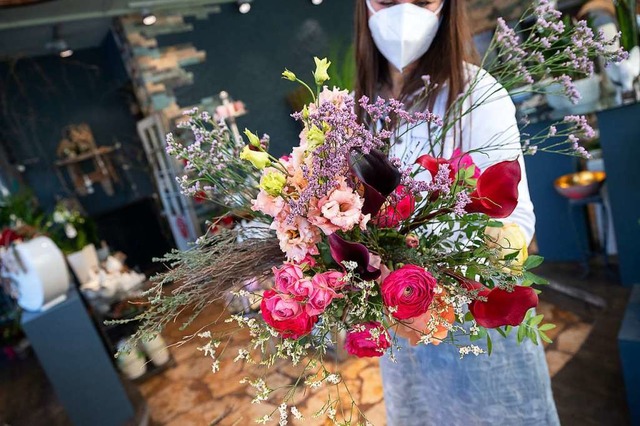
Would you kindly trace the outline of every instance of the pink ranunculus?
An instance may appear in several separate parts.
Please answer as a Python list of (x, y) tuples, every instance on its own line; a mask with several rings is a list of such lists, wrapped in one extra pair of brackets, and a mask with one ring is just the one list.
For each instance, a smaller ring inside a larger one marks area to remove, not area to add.
[(294, 264), (286, 263), (279, 268), (273, 267), (272, 270), (274, 275), (275, 285), (276, 290), (282, 293), (290, 293), (293, 286), (297, 282), (303, 278), (303, 272), (301, 268)]
[(360, 357), (379, 357), (383, 355), (386, 350), (391, 346), (387, 331), (379, 322), (367, 322), (369, 323), (360, 324), (347, 332), (345, 343), (345, 348), (348, 353)]
[(305, 306), (306, 311), (310, 316), (318, 315), (324, 312), (334, 298), (338, 296), (336, 292), (329, 287), (319, 286), (314, 285), (312, 292), (309, 297)]
[(297, 339), (309, 333), (317, 321), (317, 317), (308, 315), (301, 303), (297, 301), (291, 296), (279, 294), (272, 290), (266, 290), (261, 303), (261, 312), (265, 322), (278, 332), (285, 338)]
[(313, 277), (312, 281), (315, 287), (325, 287), (330, 289), (337, 290), (341, 289), (347, 283), (342, 280), (345, 275), (343, 272), (335, 271), (329, 271), (317, 274)]
[(428, 309), (434, 297), (434, 292), (437, 285), (436, 279), (422, 267), (414, 265), (406, 265), (390, 273), (382, 283), (381, 290), (383, 301), (386, 307), (396, 309), (392, 314), (397, 320), (404, 320), (416, 317), (425, 313)]

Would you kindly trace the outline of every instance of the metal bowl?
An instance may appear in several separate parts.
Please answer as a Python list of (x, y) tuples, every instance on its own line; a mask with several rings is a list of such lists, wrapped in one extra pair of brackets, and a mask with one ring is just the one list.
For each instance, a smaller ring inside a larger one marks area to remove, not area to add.
[(605, 172), (601, 171), (582, 171), (577, 173), (568, 174), (560, 177), (555, 180), (554, 185), (559, 194), (570, 199), (583, 199), (597, 194), (602, 186), (606, 178)]

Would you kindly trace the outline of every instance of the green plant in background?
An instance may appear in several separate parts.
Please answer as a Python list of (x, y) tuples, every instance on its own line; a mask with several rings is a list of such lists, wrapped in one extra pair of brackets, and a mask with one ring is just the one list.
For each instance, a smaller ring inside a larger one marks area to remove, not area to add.
[(43, 232), (47, 234), (66, 255), (80, 250), (88, 244), (95, 244), (98, 242), (97, 231), (94, 222), (90, 219), (83, 216), (79, 210), (72, 207), (68, 207), (64, 202), (59, 202), (47, 220), (43, 228)]
[(37, 204), (37, 200), (32, 192), (27, 190), (24, 190), (19, 193), (2, 198), (0, 196), (0, 228), (7, 227), (20, 227), (25, 225), (39, 229), (44, 220), (45, 216)]
[(639, 37), (638, 27), (636, 17), (636, 0), (614, 0), (616, 15), (621, 33), (621, 46), (627, 51), (631, 51), (633, 47), (637, 46)]

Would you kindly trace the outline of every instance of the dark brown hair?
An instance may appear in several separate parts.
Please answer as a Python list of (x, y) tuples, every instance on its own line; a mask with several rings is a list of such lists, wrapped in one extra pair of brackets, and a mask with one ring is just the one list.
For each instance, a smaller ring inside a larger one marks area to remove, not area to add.
[[(466, 81), (464, 69), (466, 63), (477, 63), (477, 56), (466, 14), (466, 7), (463, 0), (446, 0), (441, 13), (441, 23), (435, 38), (430, 48), (418, 61), (412, 72), (405, 76), (400, 100), (408, 102), (410, 96), (423, 87), (422, 75), (429, 75), (432, 83), (442, 87), (446, 81), (448, 88), (447, 110), (456, 99), (465, 89)], [(371, 98), (378, 95), (381, 84), (391, 84), (388, 62), (375, 45), (368, 27), (368, 11), (365, 0), (357, 0), (355, 11), (355, 44), (356, 74), (355, 95), (358, 100), (363, 94)], [(424, 107), (432, 109), (437, 93), (432, 91), (427, 98)], [(362, 118), (362, 110), (357, 111)]]

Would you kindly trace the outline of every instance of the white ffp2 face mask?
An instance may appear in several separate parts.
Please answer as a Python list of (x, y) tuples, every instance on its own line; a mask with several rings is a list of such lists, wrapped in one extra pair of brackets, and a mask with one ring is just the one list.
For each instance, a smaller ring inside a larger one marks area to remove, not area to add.
[(396, 68), (402, 72), (405, 67), (419, 58), (428, 50), (436, 36), (440, 22), (438, 15), (444, 6), (444, 1), (436, 12), (408, 3), (399, 4), (376, 11), (371, 7), (370, 0), (365, 1), (372, 14), (368, 21), (369, 28), (373, 39), (378, 49), (387, 60)]

